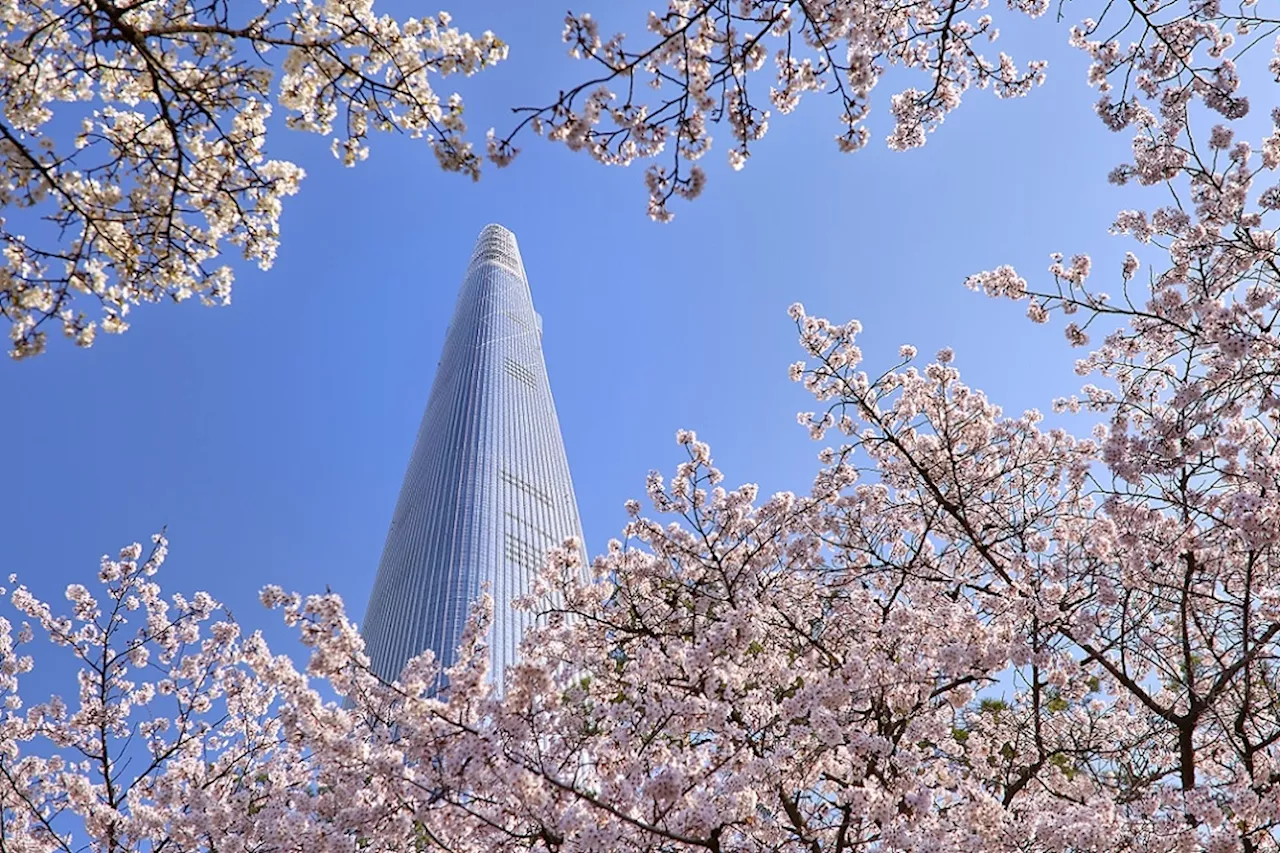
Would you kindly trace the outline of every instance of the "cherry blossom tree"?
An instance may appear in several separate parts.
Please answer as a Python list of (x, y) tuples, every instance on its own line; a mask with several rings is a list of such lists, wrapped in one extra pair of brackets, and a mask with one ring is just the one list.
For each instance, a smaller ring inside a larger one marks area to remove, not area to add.
[[(229, 243), (265, 269), (275, 259), (282, 199), (296, 192), (304, 171), (292, 163), (267, 158), (267, 130), (274, 103), (284, 108), (288, 127), (332, 137), (333, 153), (349, 166), (365, 157), (370, 130), (396, 130), (427, 139), (442, 168), (478, 176), (479, 159), (463, 136), (462, 103), (456, 95), (442, 98), (433, 88), (436, 77), (476, 72), (505, 58), (507, 45), (488, 31), (476, 39), (451, 27), (448, 14), (400, 22), (375, 13), (371, 0), (320, 3), (273, 0), (250, 4), (129, 0), (19, 0), (5, 5), (0, 22), (0, 242), (0, 313), (11, 323), (12, 355), (21, 359), (44, 350), (49, 325), (57, 325), (80, 346), (90, 346), (98, 330), (114, 333), (127, 329), (129, 308), (139, 303), (198, 297), (207, 304), (228, 303), (233, 271), (221, 258)], [(88, 317), (82, 307), (97, 301), (102, 316)]]
[(1279, 815), (1275, 655), (1280, 609), (1275, 564), (1265, 533), (1274, 486), (1272, 465), (1224, 471), (1239, 456), (1274, 455), (1273, 420), (1216, 422), (1221, 437), (1203, 446), (1204, 486), (1183, 465), (1105, 478), (1116, 452), (1145, 468), (1168, 428), (1149, 416), (1117, 450), (1114, 424), (1087, 442), (1042, 427), (1038, 412), (1010, 418), (961, 380), (946, 350), (920, 372), (908, 346), (902, 365), (875, 378), (860, 370), (854, 322), (839, 327), (795, 309), (810, 363), (793, 368), (826, 410), (801, 417), (817, 439), (838, 432), (809, 495), (778, 494), (758, 504), (754, 486), (725, 490), (705, 444), (682, 432), (690, 456), (669, 481), (651, 475), (648, 494), (661, 519), (649, 520), (632, 504), (633, 520), (581, 582), (568, 549), (552, 557), (538, 593), (558, 589), (566, 602), (530, 637), (500, 699), (487, 699), (467, 738), (468, 782), (486, 796), (460, 798), (445, 825), (491, 827), (493, 849), (620, 850), (1275, 850)]
[[(325, 687), (326, 663), (341, 661), (344, 671), (361, 644), (353, 629), (333, 630), (342, 604), (333, 596), (264, 598), (284, 608), (286, 622), (298, 626), (303, 643), (324, 647), (301, 672), (286, 655), (273, 655), (259, 632), (246, 636), (208, 594), (162, 596), (156, 575), (165, 559), (168, 543), (158, 535), (146, 560), (136, 544), (101, 562), (98, 593), (76, 583), (66, 588), (67, 614), (20, 584), (7, 591), (15, 620), (0, 617), (0, 690), (5, 697), (0, 726), (0, 850), (15, 853), (73, 853), (84, 851), (352, 850), (360, 838), (407, 839), (406, 850), (420, 832), (370, 778), (367, 742), (340, 727), (352, 718), (312, 685)], [(78, 691), (31, 704), (33, 669), (39, 660), (41, 687), (72, 664)]]
[[(664, 223), (674, 217), (667, 204), (675, 196), (692, 199), (702, 193), (708, 176), (698, 161), (712, 148), (711, 126), (727, 122), (731, 143), (726, 155), (733, 170), (743, 169), (754, 144), (766, 136), (773, 109), (783, 116), (793, 111), (807, 92), (836, 95), (840, 110), (835, 141), (841, 151), (853, 152), (868, 144), (872, 91), (891, 65), (918, 72), (922, 85), (906, 87), (889, 99), (894, 124), (886, 142), (896, 151), (919, 147), (972, 86), (992, 90), (1001, 98), (1023, 96), (1044, 80), (1046, 62), (1033, 61), (1021, 67), (1005, 52), (988, 59), (980, 47), (997, 39), (998, 30), (984, 0), (928, 0), (921, 2), (842, 0), (670, 0), (665, 11), (651, 11), (639, 46), (620, 33), (604, 39), (599, 21), (589, 13), (569, 13), (563, 35), (573, 57), (589, 61), (600, 73), (563, 91), (548, 105), (516, 109), (521, 119), (504, 138), (490, 133), (489, 157), (502, 166), (518, 152), (512, 141), (527, 128), (609, 165), (628, 165), (638, 159), (661, 159), (645, 171), (649, 217)], [(1009, 0), (1008, 8), (1037, 18), (1048, 9), (1049, 0)]]

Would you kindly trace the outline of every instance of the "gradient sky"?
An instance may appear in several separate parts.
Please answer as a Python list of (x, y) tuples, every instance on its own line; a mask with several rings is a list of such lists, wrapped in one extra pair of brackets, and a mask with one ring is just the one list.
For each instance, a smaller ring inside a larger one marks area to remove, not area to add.
[[(269, 153), (301, 162), (309, 174), (300, 195), (286, 203), (280, 259), (269, 273), (243, 269), (230, 309), (164, 305), (139, 308), (131, 332), (81, 352), (58, 341), (46, 357), (0, 365), (0, 432), (8, 484), (0, 499), (6, 568), (49, 597), (72, 581), (93, 585), (98, 557), (167, 525), (172, 551), (162, 582), (170, 590), (208, 589), (249, 627), (264, 627), (277, 646), (289, 635), (255, 603), (258, 588), (269, 581), (304, 593), (333, 587), (360, 619), (462, 275), (479, 228), (496, 221), (516, 232), (544, 328), (545, 352), (590, 550), (598, 553), (625, 522), (624, 499), (641, 496), (647, 470), (670, 471), (681, 457), (673, 436), (683, 426), (709, 441), (729, 484), (758, 482), (763, 492), (808, 489), (819, 448), (794, 421), (810, 399), (787, 379), (787, 365), (801, 355), (785, 308), (794, 300), (835, 320), (861, 319), (868, 366), (888, 367), (908, 341), (927, 354), (950, 344), (964, 377), (1014, 414), (1079, 389), (1059, 326), (1033, 327), (1017, 308), (965, 290), (965, 275), (1007, 262), (1043, 285), (1050, 251), (1090, 251), (1109, 281), (1128, 243), (1106, 233), (1115, 211), (1137, 204), (1132, 191), (1108, 186), (1104, 176), (1126, 153), (1129, 137), (1109, 134), (1093, 116), (1083, 57), (1067, 49), (1065, 25), (1022, 21), (997, 8), (1005, 47), (1018, 59), (1049, 58), (1049, 83), (1025, 100), (1003, 101), (975, 90), (922, 150), (898, 154), (885, 149), (888, 95), (913, 78), (893, 72), (877, 91), (872, 146), (852, 156), (836, 152), (838, 102), (811, 94), (793, 116), (776, 118), (744, 172), (731, 173), (720, 144), (706, 160), (711, 181), (702, 200), (678, 204), (669, 226), (647, 220), (641, 169), (607, 169), (533, 137), (513, 167), (489, 171), (479, 185), (440, 171), (425, 144), (376, 136), (369, 161), (350, 171), (331, 159), (325, 139), (277, 130)], [(513, 45), (509, 62), (461, 84), (477, 142), (490, 124), (508, 127), (507, 106), (543, 102), (589, 70), (567, 57), (559, 40), (564, 6), (556, 3), (473, 0), (452, 8), (460, 27), (495, 30)], [(640, 31), (646, 3), (597, 3), (605, 31)], [(378, 1), (379, 10), (403, 16), (427, 11), (405, 2)]]

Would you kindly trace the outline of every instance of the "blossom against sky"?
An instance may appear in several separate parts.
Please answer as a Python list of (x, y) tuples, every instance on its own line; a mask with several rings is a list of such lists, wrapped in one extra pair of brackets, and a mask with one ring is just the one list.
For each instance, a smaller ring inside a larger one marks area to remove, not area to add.
[[(693, 428), (708, 442), (729, 483), (759, 482), (762, 492), (806, 488), (817, 450), (793, 415), (812, 403), (786, 376), (799, 351), (786, 309), (794, 301), (835, 320), (859, 318), (868, 369), (891, 366), (905, 342), (927, 354), (951, 345), (965, 378), (1013, 413), (1077, 390), (1072, 358), (1059, 330), (1031, 327), (1016, 306), (994, 303), (963, 288), (966, 275), (1010, 262), (1029, 278), (1046, 274), (1050, 252), (1091, 251), (1096, 269), (1118, 269), (1128, 242), (1105, 234), (1118, 209), (1136, 205), (1132, 190), (1109, 187), (1105, 175), (1124, 155), (1129, 136), (1109, 134), (1092, 114), (1084, 57), (1066, 48), (1067, 28), (1047, 18), (1005, 22), (1005, 47), (1021, 61), (1048, 58), (1048, 83), (1025, 99), (1004, 102), (975, 90), (921, 150), (895, 154), (882, 144), (889, 127), (887, 96), (875, 102), (869, 147), (850, 156), (837, 152), (837, 103), (812, 94), (793, 115), (777, 120), (742, 172), (731, 173), (723, 147), (708, 155), (708, 190), (695, 204), (674, 204), (675, 222), (657, 226), (644, 217), (645, 193), (638, 170), (608, 170), (533, 138), (510, 169), (488, 169), (480, 184), (440, 172), (428, 148), (407, 139), (375, 137), (368, 162), (343, 170), (322, 139), (277, 135), (275, 155), (295, 159), (309, 174), (284, 216), (280, 258), (269, 274), (244, 264), (231, 308), (143, 307), (169, 315), (83, 352), (63, 346), (30, 363), (0, 365), (5, 402), (0, 427), (11, 483), (0, 504), (8, 546), (6, 567), (47, 595), (93, 571), (98, 556), (167, 525), (171, 546), (166, 587), (209, 590), (246, 623), (275, 625), (257, 613), (256, 592), (266, 582), (301, 591), (336, 590), (361, 615), (462, 275), (477, 232), (490, 221), (516, 232), (544, 326), (544, 347), (588, 541), (593, 553), (624, 524), (623, 501), (641, 494), (647, 470), (670, 467), (676, 428)], [(506, 106), (542, 103), (585, 72), (560, 45), (562, 7), (486, 0), (451, 9), (460, 28), (493, 30), (511, 44), (510, 59), (464, 86), (472, 132), (510, 124)], [(601, 4), (604, 30), (639, 30), (647, 5)], [(422, 10), (391, 1), (384, 11), (405, 16)]]

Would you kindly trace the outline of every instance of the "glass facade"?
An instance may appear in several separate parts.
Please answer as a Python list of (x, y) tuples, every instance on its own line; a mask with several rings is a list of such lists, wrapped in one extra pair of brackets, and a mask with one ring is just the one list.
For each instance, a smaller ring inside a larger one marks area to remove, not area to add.
[(499, 225), (482, 229), (466, 273), (390, 527), (364, 621), (363, 633), (374, 670), (385, 679), (395, 679), (409, 659), (429, 647), (447, 665), (452, 663), (470, 605), (488, 582), (495, 608), (490, 647), (493, 677), (498, 684), (533, 616), (512, 610), (510, 602), (527, 591), (547, 549), (574, 535), (582, 542), (581, 526), (568, 465), (541, 348), (541, 319), (535, 310), (514, 234)]

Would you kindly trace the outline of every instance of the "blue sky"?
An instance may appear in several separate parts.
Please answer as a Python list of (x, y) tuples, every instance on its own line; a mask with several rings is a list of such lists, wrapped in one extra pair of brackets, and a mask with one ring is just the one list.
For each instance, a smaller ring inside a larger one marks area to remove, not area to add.
[[(140, 308), (129, 333), (81, 352), (60, 343), (30, 362), (0, 364), (7, 488), (0, 497), (6, 545), (3, 567), (50, 597), (71, 581), (92, 584), (98, 557), (167, 525), (172, 546), (163, 584), (174, 590), (208, 589), (250, 627), (266, 627), (279, 645), (288, 635), (256, 603), (257, 588), (268, 581), (307, 593), (333, 587), (360, 619), (459, 284), (475, 237), (484, 223), (499, 222), (517, 233), (545, 331), (544, 346), (590, 550), (597, 553), (625, 522), (624, 499), (641, 496), (647, 470), (669, 471), (680, 458), (674, 431), (691, 427), (707, 440), (729, 483), (758, 482), (764, 492), (808, 489), (819, 448), (794, 421), (810, 399), (786, 378), (787, 365), (800, 356), (786, 308), (793, 300), (836, 320), (861, 319), (868, 366), (888, 367), (903, 342), (929, 354), (949, 344), (966, 379), (1014, 413), (1078, 390), (1071, 352), (1056, 326), (1034, 328), (1014, 305), (994, 302), (962, 287), (967, 274), (1008, 262), (1043, 284), (1050, 251), (1090, 251), (1109, 280), (1128, 244), (1106, 233), (1115, 211), (1137, 204), (1132, 191), (1108, 186), (1105, 175), (1126, 153), (1129, 137), (1107, 133), (1093, 116), (1083, 57), (1065, 48), (1066, 26), (1001, 14), (1005, 45), (1019, 60), (1049, 58), (1049, 82), (1027, 99), (1006, 102), (975, 90), (922, 150), (898, 154), (885, 149), (888, 96), (911, 77), (894, 72), (877, 91), (872, 146), (852, 156), (836, 152), (837, 101), (812, 94), (793, 116), (777, 117), (743, 173), (731, 173), (720, 144), (706, 160), (711, 182), (702, 200), (677, 206), (669, 226), (647, 221), (641, 169), (607, 169), (533, 137), (513, 167), (489, 171), (479, 184), (440, 172), (424, 143), (375, 136), (369, 161), (350, 171), (331, 159), (325, 139), (277, 130), (269, 153), (301, 162), (310, 176), (285, 209), (280, 259), (270, 273), (242, 269), (230, 309), (164, 305)], [(559, 41), (563, 5), (472, 0), (451, 10), (463, 28), (492, 29), (512, 44), (510, 61), (460, 85), (477, 142), (491, 123), (507, 128), (506, 106), (542, 102), (589, 70), (567, 57)], [(640, 32), (647, 4), (599, 4), (604, 30)], [(403, 16), (430, 12), (408, 3), (378, 1), (380, 10)]]

